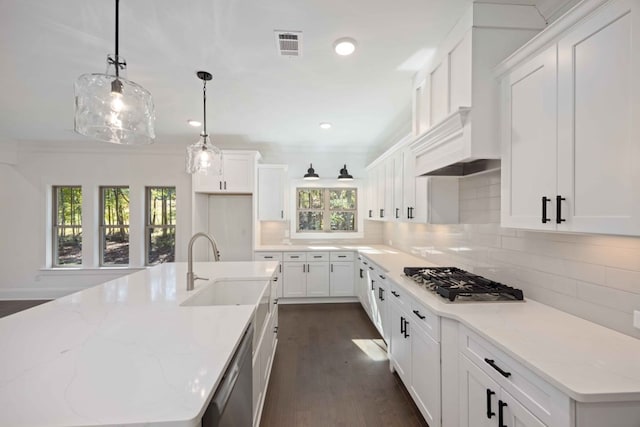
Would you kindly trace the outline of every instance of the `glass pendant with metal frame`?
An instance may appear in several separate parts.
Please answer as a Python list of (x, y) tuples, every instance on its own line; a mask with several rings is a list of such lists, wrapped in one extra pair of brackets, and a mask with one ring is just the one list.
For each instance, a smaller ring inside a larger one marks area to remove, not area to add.
[(74, 130), (78, 133), (102, 141), (126, 145), (134, 145), (149, 144), (155, 141), (155, 111), (153, 102), (150, 92), (126, 78), (126, 60), (119, 55), (119, 0), (115, 0), (116, 12), (115, 39), (115, 54), (107, 56), (107, 68), (105, 74), (95, 73), (81, 75), (75, 82), (75, 105)]

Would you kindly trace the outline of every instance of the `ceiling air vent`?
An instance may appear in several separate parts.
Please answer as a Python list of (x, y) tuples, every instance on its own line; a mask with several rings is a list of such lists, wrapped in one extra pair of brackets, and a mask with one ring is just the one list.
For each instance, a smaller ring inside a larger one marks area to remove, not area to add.
[(290, 57), (301, 56), (302, 38), (302, 31), (284, 31), (276, 30), (275, 33), (276, 42), (278, 51), (280, 56), (285, 56)]

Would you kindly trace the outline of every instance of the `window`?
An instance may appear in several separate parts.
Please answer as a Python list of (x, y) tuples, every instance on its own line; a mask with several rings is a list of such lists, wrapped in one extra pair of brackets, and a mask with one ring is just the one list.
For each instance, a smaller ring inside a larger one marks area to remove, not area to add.
[(301, 232), (357, 232), (357, 188), (297, 188), (296, 218), (297, 222), (296, 231)]
[(145, 233), (146, 239), (146, 265), (152, 265), (165, 262), (173, 262), (175, 258), (175, 235), (176, 213), (176, 194), (175, 187), (146, 187), (146, 228)]
[(52, 221), (53, 261), (53, 266), (57, 267), (64, 266), (77, 266), (82, 265), (82, 191), (80, 186), (53, 186), (53, 217)]
[(100, 187), (100, 266), (125, 265), (129, 265), (129, 187), (119, 186), (114, 187)]

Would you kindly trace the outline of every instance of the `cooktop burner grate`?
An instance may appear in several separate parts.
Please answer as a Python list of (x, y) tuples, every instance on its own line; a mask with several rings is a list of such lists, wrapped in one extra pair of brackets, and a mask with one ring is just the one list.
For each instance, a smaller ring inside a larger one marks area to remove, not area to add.
[(454, 267), (405, 267), (404, 270), (405, 275), (452, 302), (461, 296), (463, 300), (480, 301), (521, 301), (524, 299), (522, 290), (508, 286)]

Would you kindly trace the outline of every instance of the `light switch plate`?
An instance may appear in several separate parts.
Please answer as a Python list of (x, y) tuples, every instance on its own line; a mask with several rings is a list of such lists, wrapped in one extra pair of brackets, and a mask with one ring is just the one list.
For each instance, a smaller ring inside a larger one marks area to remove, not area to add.
[(636, 310), (634, 311), (633, 326), (636, 328), (640, 329), (640, 310)]

